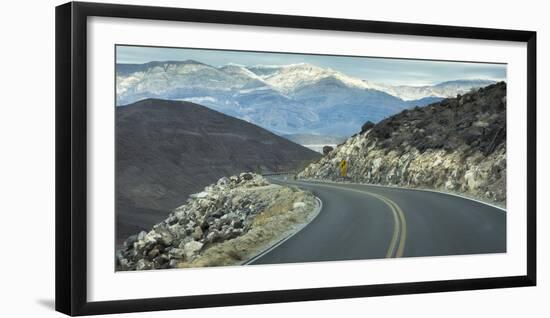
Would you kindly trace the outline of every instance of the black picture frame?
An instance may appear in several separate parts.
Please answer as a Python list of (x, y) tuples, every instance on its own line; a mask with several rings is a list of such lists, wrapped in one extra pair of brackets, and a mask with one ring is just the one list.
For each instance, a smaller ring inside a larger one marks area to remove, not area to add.
[[(302, 16), (277, 15), (175, 8), (72, 2), (56, 7), (56, 219), (56, 310), (69, 315), (85, 315), (207, 307), (377, 296), (527, 286), (534, 286), (536, 282), (536, 32), (512, 30), (355, 20)], [(225, 294), (92, 302), (87, 302), (87, 222), (86, 218), (87, 196), (87, 74), (87, 18), (92, 16), (157, 20), (181, 21), (226, 24), (343, 31), (404, 35), (511, 41), (527, 43), (527, 163), (526, 167), (527, 191), (527, 273), (523, 276), (435, 281), (342, 287), (253, 292)]]

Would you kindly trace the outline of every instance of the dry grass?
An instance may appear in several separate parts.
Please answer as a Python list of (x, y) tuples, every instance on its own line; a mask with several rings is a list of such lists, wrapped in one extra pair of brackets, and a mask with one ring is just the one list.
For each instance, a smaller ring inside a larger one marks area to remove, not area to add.
[[(200, 257), (190, 261), (184, 261), (179, 264), (179, 268), (236, 265), (240, 264), (244, 261), (251, 258), (272, 245), (276, 242), (294, 232), (299, 226), (308, 222), (314, 217), (313, 212), (315, 205), (315, 199), (312, 194), (295, 189), (291, 189), (287, 187), (280, 187), (271, 197), (273, 203), (262, 212), (256, 216), (249, 231), (243, 235), (234, 239), (213, 245), (201, 252)], [(294, 202), (304, 202), (307, 206), (300, 208), (293, 208)]]

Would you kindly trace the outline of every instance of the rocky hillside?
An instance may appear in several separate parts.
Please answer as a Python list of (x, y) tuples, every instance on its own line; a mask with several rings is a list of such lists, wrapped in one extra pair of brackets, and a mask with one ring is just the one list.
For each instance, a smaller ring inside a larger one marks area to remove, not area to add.
[(121, 244), (123, 239), (132, 234), (149, 228), (165, 218), (170, 210), (184, 203), (188, 195), (194, 193), (223, 176), (231, 175), (245, 171), (264, 172), (272, 172), (294, 170), (311, 161), (320, 158), (320, 154), (271, 133), (266, 130), (242, 120), (228, 116), (205, 107), (187, 102), (148, 99), (127, 106), (117, 107), (116, 112), (116, 194), (117, 242)]
[(251, 258), (303, 224), (308, 223), (314, 215), (316, 203), (312, 194), (296, 189), (271, 184), (261, 176), (251, 173), (242, 173), (237, 176), (223, 177), (215, 183), (208, 186), (202, 192), (191, 195), (185, 204), (173, 210), (167, 218), (154, 226), (147, 232), (143, 231), (126, 239), (122, 248), (117, 251), (116, 258), (117, 270), (139, 270), (207, 266), (234, 265)]
[(338, 165), (343, 158), (349, 161), (348, 176), (352, 181), (377, 184), (402, 186), (416, 188), (428, 188), (461, 193), (489, 201), (505, 204), (506, 196), (506, 84), (501, 82), (469, 93), (426, 106), (403, 111), (376, 124), (364, 124), (362, 131), (334, 149), (317, 162), (310, 165), (297, 176), (301, 178), (307, 178), (340, 180)]

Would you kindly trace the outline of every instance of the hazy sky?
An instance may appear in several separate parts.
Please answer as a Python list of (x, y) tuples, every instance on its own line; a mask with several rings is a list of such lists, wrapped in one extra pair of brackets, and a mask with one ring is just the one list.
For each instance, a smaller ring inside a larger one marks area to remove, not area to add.
[(460, 79), (481, 79), (506, 80), (506, 65), (502, 64), (451, 62), (379, 58), (294, 54), (268, 53), (241, 51), (233, 51), (173, 48), (117, 46), (117, 63), (143, 63), (154, 61), (194, 60), (217, 67), (231, 63), (245, 65), (279, 65), (299, 63), (309, 63), (323, 67), (328, 67), (342, 72), (348, 75), (367, 80), (395, 85), (417, 85), (434, 84), (445, 81)]

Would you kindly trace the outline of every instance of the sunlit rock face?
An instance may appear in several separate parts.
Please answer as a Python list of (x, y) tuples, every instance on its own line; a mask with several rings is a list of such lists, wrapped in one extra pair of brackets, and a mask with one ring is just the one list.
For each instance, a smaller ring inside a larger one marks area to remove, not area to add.
[(347, 175), (352, 181), (376, 184), (401, 186), (415, 188), (426, 188), (461, 193), (489, 201), (505, 204), (506, 196), (506, 83), (498, 83), (469, 93), (426, 106), (403, 111), (386, 119), (349, 139), (298, 174), (299, 178), (340, 180), (339, 162), (344, 159), (349, 163)]

